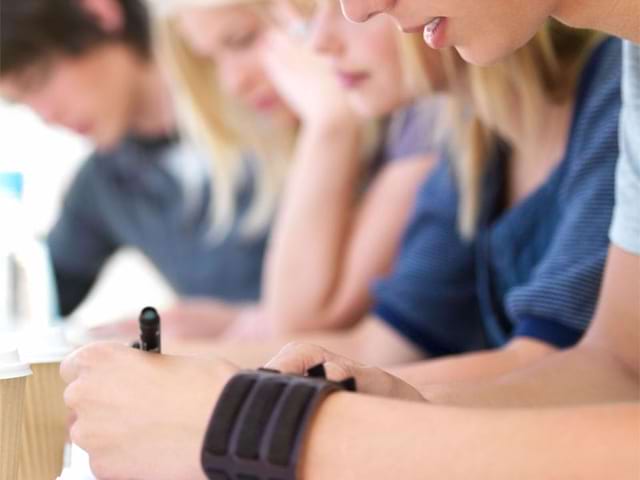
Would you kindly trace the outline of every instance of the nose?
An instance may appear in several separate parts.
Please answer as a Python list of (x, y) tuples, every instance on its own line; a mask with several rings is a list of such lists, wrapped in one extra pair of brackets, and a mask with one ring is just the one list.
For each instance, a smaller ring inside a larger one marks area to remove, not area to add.
[(333, 57), (337, 57), (344, 49), (344, 44), (340, 36), (337, 28), (337, 24), (345, 21), (338, 18), (335, 8), (329, 9), (329, 2), (325, 2), (325, 6), (319, 8), (313, 19), (309, 42), (310, 47), (316, 52)]
[(340, 0), (343, 15), (349, 20), (353, 22), (360, 23), (364, 22), (370, 18), (383, 12), (390, 8), (394, 0)]

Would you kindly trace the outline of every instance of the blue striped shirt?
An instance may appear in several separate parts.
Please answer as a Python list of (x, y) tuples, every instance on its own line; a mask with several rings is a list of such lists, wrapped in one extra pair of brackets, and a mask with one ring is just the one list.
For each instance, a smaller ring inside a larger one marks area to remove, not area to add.
[(617, 196), (613, 222), (610, 233), (611, 240), (618, 246), (631, 253), (640, 255), (640, 45), (626, 42), (625, 46), (623, 92), (623, 111), (621, 115), (620, 134), (620, 140), (621, 150), (617, 173)]
[(498, 201), (504, 194), (504, 164), (506, 152), (496, 151), (482, 200), (484, 215), (478, 234), (472, 242), (464, 242), (457, 233), (456, 222), (458, 197), (455, 181), (447, 161), (443, 159), (420, 191), (414, 215), (392, 274), (375, 285), (376, 314), (432, 355), (452, 354), (501, 345), (514, 336), (528, 336), (562, 347), (576, 343), (592, 317), (599, 290), (608, 244), (607, 234), (614, 200), (614, 174), (618, 151), (617, 136), (620, 105), (621, 43), (611, 38), (597, 48), (583, 71), (578, 88), (567, 150), (561, 162), (540, 187), (510, 210), (500, 210)]

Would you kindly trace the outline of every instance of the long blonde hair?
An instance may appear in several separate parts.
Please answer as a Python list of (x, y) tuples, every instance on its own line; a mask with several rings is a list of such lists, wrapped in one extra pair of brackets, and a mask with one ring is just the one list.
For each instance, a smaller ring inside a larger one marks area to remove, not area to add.
[[(453, 110), (458, 124), (457, 133), (452, 138), (452, 157), (460, 194), (458, 225), (462, 235), (467, 238), (473, 237), (477, 227), (482, 191), (482, 181), (490, 154), (496, 147), (500, 139), (496, 132), (500, 125), (508, 125), (513, 119), (514, 103), (517, 107), (524, 132), (536, 132), (544, 120), (540, 110), (543, 101), (560, 105), (568, 101), (574, 95), (581, 70), (589, 54), (602, 36), (590, 31), (572, 29), (550, 20), (545, 26), (528, 44), (500, 63), (487, 67), (462, 64), (462, 60), (451, 52), (445, 53), (445, 62), (450, 65), (449, 69), (465, 76), (464, 91), (454, 95)], [(451, 63), (458, 63), (457, 68), (451, 68)]]
[(272, 218), (286, 175), (292, 154), (295, 136), (295, 127), (288, 129), (260, 120), (258, 116), (246, 110), (234, 99), (223, 93), (217, 81), (215, 64), (212, 60), (197, 54), (186, 43), (177, 29), (175, 14), (176, 8), (187, 7), (219, 7), (239, 4), (258, 9), (264, 8), (264, 0), (165, 0), (154, 5), (154, 30), (160, 61), (168, 72), (173, 88), (179, 122), (186, 137), (202, 147), (208, 154), (212, 163), (211, 199), (210, 206), (214, 237), (221, 239), (230, 232), (237, 218), (236, 193), (246, 175), (247, 169), (246, 161), (251, 161), (249, 167), (253, 174), (254, 192), (251, 204), (240, 223), (240, 233), (250, 236), (257, 234), (266, 229)]

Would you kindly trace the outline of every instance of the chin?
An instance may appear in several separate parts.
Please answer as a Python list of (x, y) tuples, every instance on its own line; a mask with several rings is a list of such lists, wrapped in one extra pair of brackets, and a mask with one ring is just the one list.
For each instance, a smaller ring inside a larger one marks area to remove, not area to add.
[(102, 151), (108, 151), (114, 149), (123, 139), (122, 137), (114, 135), (97, 135), (93, 137), (92, 136), (91, 140), (97, 150)]
[(465, 48), (467, 47), (456, 47), (456, 49), (464, 61), (471, 64), (483, 67), (486, 66), (490, 66), (498, 62), (510, 54), (510, 50), (502, 51), (494, 48), (492, 49), (483, 49), (475, 47)]
[(503, 60), (525, 45), (535, 35), (536, 31), (527, 32), (525, 25), (521, 31), (502, 32), (491, 34), (486, 34), (480, 33), (463, 46), (457, 45), (455, 48), (463, 59), (468, 63), (480, 66), (490, 66)]
[(348, 103), (354, 113), (360, 117), (368, 119), (375, 118), (383, 115), (388, 112), (383, 111), (376, 103), (364, 98), (359, 97), (355, 98), (352, 97)]

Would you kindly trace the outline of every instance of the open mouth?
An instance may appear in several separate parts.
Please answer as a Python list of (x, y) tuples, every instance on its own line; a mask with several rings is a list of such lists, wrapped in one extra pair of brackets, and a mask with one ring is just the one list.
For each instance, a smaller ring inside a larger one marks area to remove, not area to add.
[(446, 17), (435, 17), (423, 27), (423, 37), (426, 44), (435, 49), (443, 48), (445, 45), (445, 35)]

